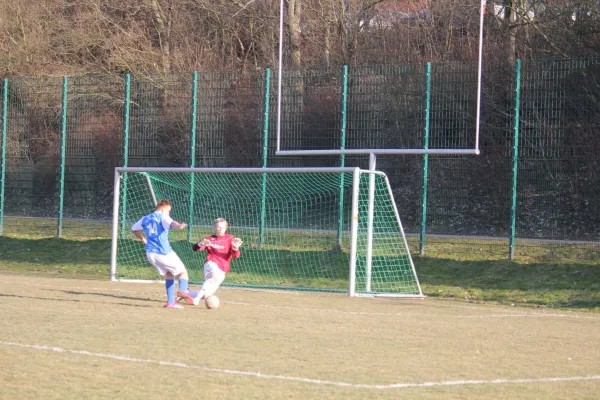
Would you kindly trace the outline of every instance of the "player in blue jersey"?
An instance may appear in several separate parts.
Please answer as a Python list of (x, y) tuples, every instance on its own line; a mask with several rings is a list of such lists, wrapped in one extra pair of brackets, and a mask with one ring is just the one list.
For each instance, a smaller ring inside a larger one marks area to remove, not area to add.
[(144, 243), (146, 252), (147, 259), (158, 271), (160, 275), (165, 277), (165, 283), (167, 295), (167, 301), (166, 308), (184, 308), (176, 300), (175, 284), (174, 283), (175, 277), (179, 278), (178, 285), (180, 291), (187, 291), (189, 279), (187, 269), (177, 254), (173, 251), (168, 237), (170, 229), (184, 229), (189, 225), (172, 220), (170, 216), (172, 205), (168, 200), (160, 200), (158, 203), (154, 212), (145, 216), (135, 223), (131, 228), (134, 235)]

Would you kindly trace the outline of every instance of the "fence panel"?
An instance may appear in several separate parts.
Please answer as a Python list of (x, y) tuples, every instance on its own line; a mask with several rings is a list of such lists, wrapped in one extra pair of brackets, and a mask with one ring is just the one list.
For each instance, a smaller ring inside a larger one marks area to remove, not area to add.
[[(69, 77), (66, 116), (66, 130), (64, 212), (65, 223), (63, 234), (67, 236), (77, 235), (94, 237), (106, 235), (106, 226), (102, 222), (110, 219), (112, 210), (112, 197), (114, 166), (122, 164), (123, 159), (124, 113), (124, 81), (118, 77), (101, 76)], [(88, 226), (73, 222), (82, 220), (89, 222)]]
[[(276, 156), (277, 104), (277, 70), (265, 82), (265, 70), (245, 71), (212, 71), (164, 76), (134, 77), (87, 76), (81, 77), (10, 78), (2, 102), (3, 126), (1, 235), (23, 234), (109, 237), (114, 166), (262, 167), (264, 143), (268, 143), (266, 166), (354, 166), (368, 168), (368, 155), (304, 157)], [(600, 182), (600, 57), (583, 59), (531, 61), (522, 64), (518, 94), (514, 66), (503, 63), (485, 63), (480, 122), (480, 155), (378, 156), (377, 167), (389, 176), (412, 251), (463, 258), (476, 257), (509, 258), (511, 243), (518, 258), (599, 260), (600, 256), (600, 196), (596, 195)], [(433, 63), (429, 74), (425, 63), (395, 65), (328, 67), (284, 71), (282, 78), (282, 149), (381, 148), (418, 148), (443, 149), (474, 148), (475, 142), (477, 65), (473, 63)], [(512, 239), (512, 194), (516, 190), (515, 235)], [(517, 172), (516, 187), (513, 181), (513, 166)], [(518, 98), (521, 111), (515, 113)], [(519, 150), (514, 159), (515, 143)]]
[[(521, 116), (517, 216), (517, 254), (551, 259), (560, 258), (572, 253), (572, 248), (577, 247), (579, 258), (593, 260), (599, 258), (600, 197), (598, 191), (600, 180), (600, 116), (598, 112), (600, 102), (600, 58), (589, 58), (525, 62), (523, 68), (521, 103)], [(571, 243), (584, 240), (591, 243)]]
[[(56, 235), (58, 220), (60, 156), (63, 77), (46, 77), (44, 78), (14, 78), (9, 80), (5, 171), (4, 234), (25, 234)], [(30, 229), (33, 217), (37, 219), (35, 233)], [(22, 221), (17, 220), (17, 215)]]

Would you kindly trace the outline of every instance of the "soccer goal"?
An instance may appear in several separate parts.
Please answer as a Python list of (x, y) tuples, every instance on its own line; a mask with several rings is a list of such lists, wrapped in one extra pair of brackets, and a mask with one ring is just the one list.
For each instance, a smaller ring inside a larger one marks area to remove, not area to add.
[(353, 168), (142, 168), (120, 167), (115, 169), (113, 229), (111, 263), (111, 280), (152, 281), (158, 278), (156, 271), (146, 260), (143, 246), (131, 233), (130, 226), (144, 215), (152, 212), (157, 201), (165, 198), (173, 204), (171, 215), (175, 220), (190, 224), (187, 230), (170, 232), (173, 247), (188, 268), (191, 282), (200, 283), (203, 279), (203, 266), (205, 254), (192, 252), (192, 244), (213, 233), (212, 220), (224, 217), (229, 223), (228, 233), (243, 239), (242, 256), (232, 261), (232, 270), (227, 276), (223, 286), (319, 291), (346, 292), (351, 296), (367, 295), (378, 296), (419, 297), (423, 296), (388, 179), (384, 173)]

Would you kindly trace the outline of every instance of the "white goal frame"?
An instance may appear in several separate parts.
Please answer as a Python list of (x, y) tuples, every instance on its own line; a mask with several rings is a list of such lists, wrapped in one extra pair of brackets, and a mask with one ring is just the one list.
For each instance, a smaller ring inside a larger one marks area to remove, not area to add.
[(284, 29), (285, 0), (279, 0), (279, 31), (278, 64), (277, 101), (276, 144), (275, 155), (290, 156), (339, 155), (389, 154), (436, 155), (480, 155), (480, 125), (482, 85), (483, 46), (484, 36), (484, 18), (487, 0), (480, 0), (479, 21), (477, 81), (476, 98), (476, 115), (475, 119), (474, 148), (456, 149), (381, 149), (373, 148), (351, 149), (296, 150), (281, 150), (282, 135), (281, 128), (282, 102), (282, 77), (284, 69), (283, 62), (283, 44), (285, 40)]
[[(385, 173), (378, 171), (366, 170), (354, 167), (320, 167), (298, 168), (205, 168), (149, 167), (116, 167), (114, 171), (114, 187), (110, 276), (112, 281), (149, 282), (145, 281), (122, 279), (117, 278), (117, 254), (119, 235), (119, 214), (122, 173), (144, 173), (163, 172), (186, 173), (250, 173), (254, 174), (263, 173), (317, 173), (321, 172), (330, 173), (351, 173), (353, 177), (350, 231), (350, 255), (348, 295), (352, 297), (358, 296), (399, 297), (420, 298), (424, 297), (409, 249), (404, 230), (388, 178)], [(374, 175), (379, 175), (384, 178), (395, 216), (407, 254), (419, 294), (377, 293), (371, 293), (371, 274), (372, 260), (374, 195), (375, 191), (374, 184)], [(358, 292), (356, 286), (357, 249), (358, 234), (360, 174), (370, 174), (368, 204), (367, 243), (366, 274), (366, 286), (363, 293)], [(149, 191), (155, 204), (157, 200), (151, 183), (148, 178)]]

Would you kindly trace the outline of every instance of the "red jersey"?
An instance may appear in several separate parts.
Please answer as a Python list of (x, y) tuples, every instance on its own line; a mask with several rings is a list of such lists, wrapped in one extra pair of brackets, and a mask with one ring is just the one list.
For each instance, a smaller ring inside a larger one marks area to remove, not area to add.
[(207, 236), (203, 239), (207, 239), (211, 241), (211, 246), (202, 246), (198, 248), (194, 247), (194, 251), (200, 251), (207, 250), (208, 253), (205, 261), (212, 261), (216, 263), (220, 269), (226, 272), (230, 272), (230, 262), (232, 258), (239, 258), (241, 254), (240, 250), (234, 251), (232, 247), (233, 236), (229, 234), (225, 234), (220, 237), (216, 235)]

